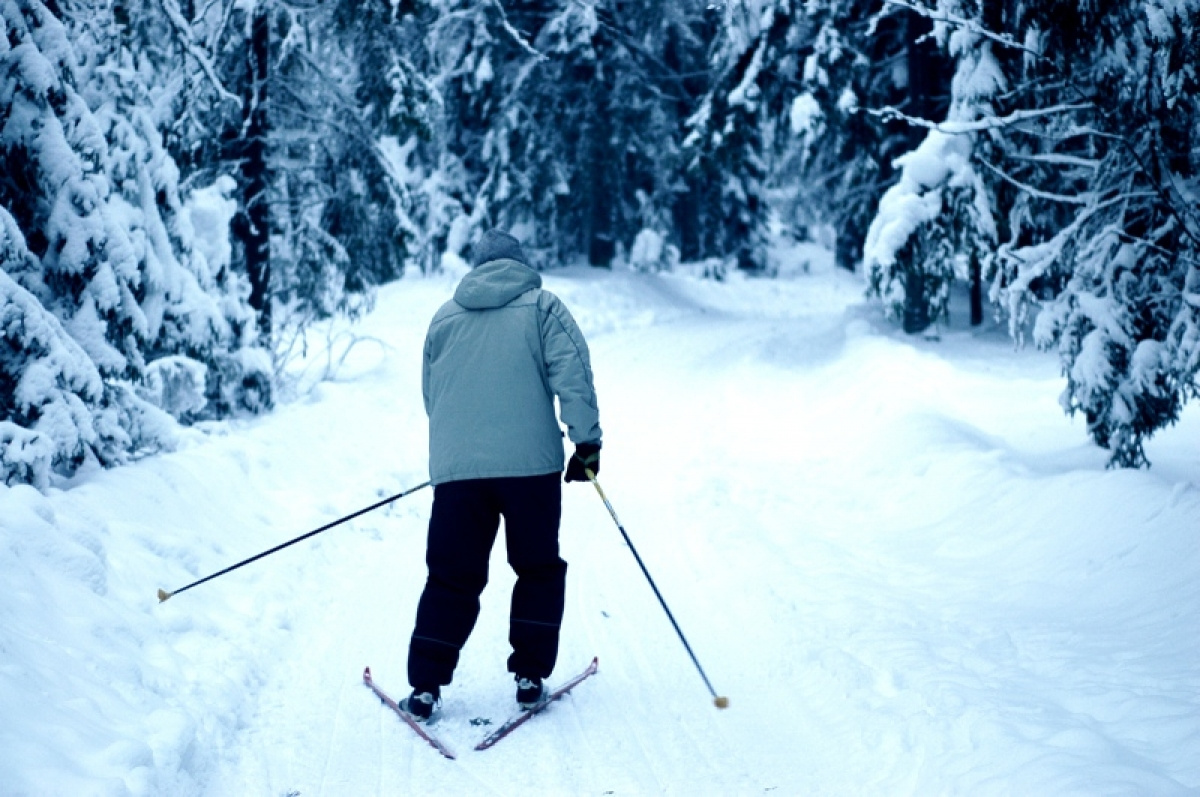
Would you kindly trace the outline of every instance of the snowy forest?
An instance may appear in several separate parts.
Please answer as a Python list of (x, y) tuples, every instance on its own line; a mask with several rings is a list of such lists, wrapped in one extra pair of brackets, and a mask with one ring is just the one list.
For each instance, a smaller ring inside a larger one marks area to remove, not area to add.
[(771, 243), (780, 239), (822, 243), (904, 331), (932, 338), (951, 312), (1006, 321), (1013, 343), (1056, 351), (1065, 381), (1060, 401), (1117, 468), (1146, 466), (1145, 442), (1199, 395), (1200, 328), (1200, 0), (726, 0), (0, 0), (0, 335), (0, 471), (6, 484), (46, 485), (91, 463), (106, 467), (171, 447), (179, 425), (270, 410), (285, 393), (280, 377), (317, 322), (369, 313), (378, 290), (408, 272), (435, 274), (469, 256), (473, 241), (490, 226), (511, 230), (543, 270), (582, 264), (659, 272), (688, 269), (718, 283), (732, 273), (776, 280)]

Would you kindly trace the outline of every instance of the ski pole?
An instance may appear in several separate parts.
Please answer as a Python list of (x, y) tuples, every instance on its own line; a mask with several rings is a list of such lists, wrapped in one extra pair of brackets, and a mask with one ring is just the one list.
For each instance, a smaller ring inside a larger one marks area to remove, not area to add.
[(666, 602), (620, 521), (612, 505), (599, 484), (593, 471), (585, 468), (585, 474), (594, 486), (651, 587), (714, 700), (714, 705), (721, 710), (729, 706), (729, 699), (725, 696), (718, 696)]
[(306, 539), (365, 514), (429, 486), (429, 481), (378, 502), (307, 533), (272, 548), (171, 592), (166, 591), (160, 588), (157, 593), (161, 604), (175, 595), (228, 573)]

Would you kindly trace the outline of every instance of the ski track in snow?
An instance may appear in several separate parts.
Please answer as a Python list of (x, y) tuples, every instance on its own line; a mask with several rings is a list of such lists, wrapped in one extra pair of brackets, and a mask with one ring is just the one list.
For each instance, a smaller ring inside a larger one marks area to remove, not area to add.
[(407, 642), (421, 586), (429, 489), (156, 606), (154, 589), (178, 587), (428, 478), (419, 358), (427, 319), (454, 288), (449, 278), (410, 279), (385, 288), (338, 373), (267, 417), (188, 432), (183, 450), (112, 471), (82, 474), (66, 489), (0, 488), (0, 717), (0, 794), (334, 795), (449, 794), (1182, 794), (1200, 791), (1200, 445), (1198, 409), (1149, 444), (1151, 471), (1105, 471), (1105, 456), (1055, 404), (1063, 385), (1052, 356), (1014, 349), (998, 331), (948, 328), (938, 343), (899, 334), (860, 301), (860, 283), (827, 267), (793, 280), (710, 283), (679, 277), (571, 269), (546, 276), (588, 334), (606, 436), (600, 481), (727, 709), (719, 712), (600, 500), (588, 484), (565, 486), (562, 548), (571, 569), (557, 684), (599, 657), (599, 673), (488, 752), (470, 748), (513, 710), (506, 623), (511, 576), (498, 541), (480, 618), (434, 730), (459, 756), (448, 762), (416, 736), (361, 683), (364, 665), (394, 698), (404, 697)]

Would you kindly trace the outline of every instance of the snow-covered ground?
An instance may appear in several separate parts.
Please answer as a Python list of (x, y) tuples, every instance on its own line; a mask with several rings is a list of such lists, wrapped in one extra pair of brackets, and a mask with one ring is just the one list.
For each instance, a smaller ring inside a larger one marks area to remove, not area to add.
[(450, 278), (410, 279), (386, 288), (336, 375), (267, 417), (189, 431), (182, 450), (109, 472), (90, 472), (49, 493), (0, 486), (0, 795), (783, 794), (1197, 794), (1200, 783), (1200, 407), (1149, 444), (1150, 471), (1114, 471), (1055, 402), (1064, 384), (1053, 356), (1014, 349), (1001, 331), (950, 326), (938, 342), (903, 336), (863, 303), (857, 279), (820, 264), (790, 280), (715, 282), (575, 268), (547, 276), (589, 335), (606, 438), (600, 480), (716, 689), (732, 702), (719, 712), (609, 516), (589, 484), (566, 487), (563, 547), (571, 571), (558, 681), (599, 656), (600, 674), (490, 752), (469, 748), (512, 709), (505, 623), (511, 576), (497, 545), (492, 582), (437, 730), (460, 758), (444, 761), (375, 700), (360, 680), (367, 664), (383, 688), (402, 695), (407, 641), (422, 580), (428, 490), (160, 604), (155, 597), (426, 479), (418, 365), (426, 321), (454, 287)]

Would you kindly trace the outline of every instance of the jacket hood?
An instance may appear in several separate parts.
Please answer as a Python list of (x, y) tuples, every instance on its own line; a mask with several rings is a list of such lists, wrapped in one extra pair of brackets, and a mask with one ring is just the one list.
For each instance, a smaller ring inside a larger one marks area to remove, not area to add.
[(482, 263), (462, 278), (454, 294), (454, 300), (468, 310), (478, 310), (502, 307), (529, 290), (541, 287), (542, 279), (536, 271), (519, 261), (505, 258)]

